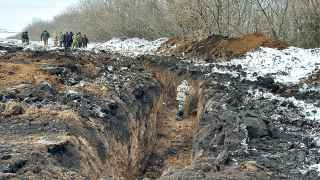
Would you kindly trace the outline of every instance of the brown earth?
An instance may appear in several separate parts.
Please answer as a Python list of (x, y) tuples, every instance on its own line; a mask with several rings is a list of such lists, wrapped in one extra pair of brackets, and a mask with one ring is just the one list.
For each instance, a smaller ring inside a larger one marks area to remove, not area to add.
[(29, 83), (36, 84), (42, 81), (48, 81), (52, 83), (56, 83), (56, 77), (48, 75), (41, 71), (40, 68), (41, 63), (23, 64), (19, 62), (15, 62), (9, 63), (0, 62), (0, 88), (14, 86), (25, 83)]
[(308, 77), (308, 78), (305, 82), (310, 85), (320, 85), (320, 70), (316, 70), (313, 74), (312, 72), (312, 75)]
[(194, 41), (183, 40), (179, 40), (175, 38), (171, 38), (158, 49), (158, 53), (162, 54), (171, 55), (191, 57), (200, 57), (204, 58), (208, 61), (224, 61), (233, 58), (241, 56), (251, 51), (260, 47), (267, 47), (281, 49), (287, 48), (288, 46), (286, 43), (279, 40), (272, 39), (268, 37), (261, 33), (251, 33), (253, 34), (248, 34), (241, 37), (233, 38), (229, 38), (219, 35), (213, 35), (209, 37), (198, 42)]

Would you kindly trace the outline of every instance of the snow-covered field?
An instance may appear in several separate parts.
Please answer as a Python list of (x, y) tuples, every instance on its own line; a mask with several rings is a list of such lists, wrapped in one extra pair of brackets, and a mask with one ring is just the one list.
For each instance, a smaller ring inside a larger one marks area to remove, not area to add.
[(14, 36), (16, 33), (4, 32), (0, 32), (0, 39), (3, 39)]
[(150, 41), (143, 39), (138, 38), (134, 38), (123, 40), (122, 40), (118, 38), (114, 38), (104, 43), (96, 44), (95, 46), (91, 46), (92, 51), (93, 50), (103, 50), (109, 52), (116, 52), (122, 54), (126, 56), (132, 56), (134, 57), (139, 55), (148, 54), (153, 54), (154, 51), (159, 48), (162, 44), (168, 40), (167, 38), (162, 38), (154, 41)]
[(289, 49), (280, 50), (269, 48), (262, 48), (256, 51), (248, 53), (244, 58), (231, 60), (230, 64), (235, 65), (241, 65), (248, 74), (246, 78), (250, 80), (256, 80), (257, 76), (263, 76), (270, 75), (275, 78), (275, 82), (286, 83), (298, 83), (301, 79), (305, 78), (313, 72), (320, 67), (320, 49), (305, 49), (293, 47), (287, 48)]
[[(138, 38), (134, 38), (122, 40), (118, 38), (114, 38), (104, 43), (91, 43), (89, 44), (87, 49), (85, 50), (94, 51), (101, 51), (114, 52), (119, 53), (125, 56), (130, 56), (135, 57), (139, 55), (148, 54), (153, 54), (155, 50), (157, 50), (161, 45), (163, 43), (167, 41), (167, 38), (162, 38), (154, 41), (150, 41), (143, 39)], [(43, 43), (38, 41), (31, 41), (29, 46), (24, 46), (26, 51), (27, 50), (44, 50), (43, 45)], [(20, 40), (15, 40), (1, 39), (0, 37), (0, 44), (12, 44), (20, 46), (22, 46), (22, 44)], [(58, 49), (57, 48), (53, 46), (53, 40), (49, 38), (49, 46), (48, 50)]]

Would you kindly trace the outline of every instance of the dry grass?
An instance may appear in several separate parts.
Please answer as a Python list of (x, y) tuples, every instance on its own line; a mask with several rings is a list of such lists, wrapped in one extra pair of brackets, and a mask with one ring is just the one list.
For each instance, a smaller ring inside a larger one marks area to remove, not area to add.
[(178, 85), (179, 81), (177, 77), (174, 73), (167, 71), (161, 71), (155, 74), (155, 78), (161, 83), (161, 92), (163, 95), (166, 101), (170, 100), (170, 104), (177, 104), (175, 103), (176, 95), (176, 89)]
[(57, 113), (57, 118), (64, 121), (78, 121), (80, 120), (80, 116), (78, 115), (79, 114), (71, 110), (63, 110), (65, 111), (61, 111)]
[(14, 101), (12, 101), (6, 104), (4, 112), (2, 112), (2, 115), (7, 116), (21, 115), (21, 114), (25, 113), (25, 106), (21, 103)]
[(87, 84), (82, 88), (86, 91), (97, 96), (102, 97), (106, 96), (108, 93), (108, 87), (106, 85), (93, 83), (89, 83)]
[(82, 69), (83, 73), (90, 78), (92, 78), (92, 79), (97, 77), (98, 76), (101, 69), (102, 68), (97, 67), (96, 65), (92, 63), (87, 63), (89, 64), (85, 64)]
[(32, 64), (23, 64), (9, 63), (5, 63), (1, 62), (0, 65), (0, 89), (3, 88), (14, 86), (25, 83), (28, 83), (37, 84), (43, 81), (47, 81), (53, 84), (57, 84), (57, 79), (55, 76), (51, 76), (41, 71), (40, 68), (39, 64), (34, 63)]
[(39, 108), (32, 106), (27, 108), (26, 107), (26, 111), (24, 115), (25, 116), (32, 119), (37, 120), (43, 120), (54, 119), (58, 121), (69, 122), (79, 122), (80, 124), (80, 118), (79, 114), (74, 111), (70, 110), (65, 110), (61, 111), (53, 110), (50, 108)]
[(26, 116), (35, 120), (41, 118), (43, 118), (45, 120), (49, 118), (51, 119), (52, 117), (56, 117), (58, 114), (58, 112), (51, 110), (49, 109), (51, 108), (39, 108), (32, 106), (31, 106), (26, 109), (25, 117)]

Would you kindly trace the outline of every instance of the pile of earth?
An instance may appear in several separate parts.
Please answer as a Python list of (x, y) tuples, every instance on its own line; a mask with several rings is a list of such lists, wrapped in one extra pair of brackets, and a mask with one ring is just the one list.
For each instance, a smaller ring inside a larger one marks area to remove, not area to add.
[(83, 51), (78, 51), (67, 53), (58, 51), (40, 52), (35, 51), (27, 52), (20, 51), (15, 53), (9, 53), (0, 58), (0, 179), (99, 179), (103, 177), (117, 179), (128, 179), (140, 175), (140, 169), (144, 169), (145, 161), (150, 155), (156, 139), (156, 117), (159, 111), (158, 102), (160, 94), (159, 83), (153, 79), (151, 74), (141, 71), (143, 63), (134, 62), (129, 58), (114, 55), (90, 53)]
[(288, 47), (288, 45), (280, 40), (272, 39), (261, 33), (255, 33), (251, 34), (248, 34), (241, 37), (231, 38), (219, 35), (212, 35), (207, 38), (200, 41), (179, 40), (176, 38), (171, 38), (159, 48), (157, 52), (160, 54), (171, 55), (182, 57), (195, 57), (204, 59), (209, 62), (216, 62), (229, 60), (233, 58), (241, 56), (260, 47), (268, 47), (272, 48), (283, 49)]

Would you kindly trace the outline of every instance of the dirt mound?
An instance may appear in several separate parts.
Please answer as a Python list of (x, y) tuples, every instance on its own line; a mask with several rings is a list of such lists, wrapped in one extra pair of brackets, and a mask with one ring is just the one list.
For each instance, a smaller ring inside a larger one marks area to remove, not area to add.
[(229, 38), (224, 36), (218, 35), (212, 35), (205, 39), (198, 42), (194, 42), (185, 40), (179, 40), (175, 38), (170, 39), (157, 51), (160, 53), (171, 54), (179, 56), (188, 56), (205, 58), (207, 60), (211, 62), (213, 61), (228, 60), (232, 58), (238, 57), (242, 55), (259, 47), (268, 47), (272, 48), (283, 49), (288, 47), (288, 45), (282, 41), (269, 38), (261, 33), (253, 33), (241, 37), (235, 38)]
[(318, 70), (317, 70), (310, 76), (308, 78), (305, 82), (310, 85), (320, 85), (320, 69)]

